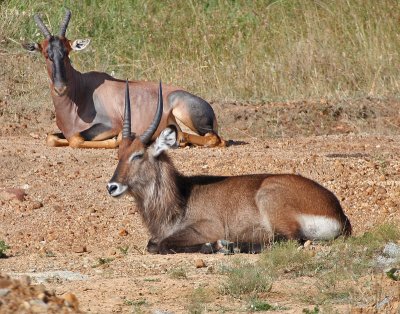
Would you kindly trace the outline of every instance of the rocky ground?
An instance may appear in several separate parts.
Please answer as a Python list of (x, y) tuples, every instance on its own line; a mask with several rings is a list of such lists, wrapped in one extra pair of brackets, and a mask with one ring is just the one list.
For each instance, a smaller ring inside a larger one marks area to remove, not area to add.
[[(51, 110), (24, 112), (14, 115), (8, 114), (7, 103), (3, 101), (0, 105), (0, 178), (0, 240), (11, 246), (6, 252), (8, 258), (0, 258), (0, 312), (13, 313), (18, 306), (21, 312), (47, 311), (51, 312), (129, 313), (137, 311), (160, 313), (173, 312), (178, 313), (193, 312), (193, 291), (200, 287), (207, 289), (208, 293), (206, 309), (211, 312), (244, 312), (248, 310), (246, 301), (220, 293), (220, 285), (226, 279), (218, 269), (238, 256), (183, 254), (165, 256), (151, 255), (144, 251), (148, 236), (131, 198), (114, 199), (107, 194), (106, 186), (117, 164), (117, 150), (81, 150), (66, 148), (48, 148), (44, 144), (45, 133), (57, 130)], [(332, 103), (326, 101), (279, 104), (213, 104), (219, 118), (221, 134), (230, 141), (230, 147), (209, 149), (196, 147), (174, 150), (170, 154), (177, 168), (185, 174), (235, 175), (265, 172), (274, 173), (298, 173), (318, 181), (337, 195), (353, 225), (354, 234), (358, 235), (385, 222), (400, 223), (400, 103), (394, 100), (361, 99)], [(291, 297), (294, 289), (301, 290), (306, 279), (301, 278), (292, 282), (279, 281), (265, 297), (270, 303), (285, 307), (284, 313), (301, 313), (304, 308), (312, 309), (314, 305)], [(393, 300), (398, 299), (400, 289), (396, 282), (383, 278), (382, 285), (394, 293)], [(352, 305), (337, 305), (338, 312), (359, 311)], [(239, 254), (241, 258), (256, 261), (260, 256)], [(367, 307), (372, 304), (360, 304)]]

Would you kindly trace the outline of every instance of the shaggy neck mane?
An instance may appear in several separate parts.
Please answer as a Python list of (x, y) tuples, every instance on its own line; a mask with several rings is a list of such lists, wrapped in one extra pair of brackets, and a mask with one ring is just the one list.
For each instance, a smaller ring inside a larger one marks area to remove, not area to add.
[(153, 237), (163, 236), (171, 231), (174, 224), (181, 219), (184, 213), (184, 201), (180, 195), (178, 181), (181, 176), (175, 168), (167, 155), (164, 152), (151, 167), (155, 167), (151, 171), (145, 170), (142, 176), (142, 180), (135, 188), (133, 193), (139, 208), (139, 210), (145, 223)]

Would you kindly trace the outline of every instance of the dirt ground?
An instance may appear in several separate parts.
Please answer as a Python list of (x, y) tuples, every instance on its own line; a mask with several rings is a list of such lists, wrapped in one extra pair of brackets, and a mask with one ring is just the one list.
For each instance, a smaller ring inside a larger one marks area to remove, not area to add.
[[(0, 103), (0, 178), (0, 240), (4, 240), (11, 248), (7, 252), (8, 258), (0, 259), (1, 273), (25, 280), (28, 274), (34, 283), (40, 283), (57, 298), (72, 293), (76, 296), (80, 311), (94, 313), (130, 313), (134, 312), (167, 313), (183, 313), (192, 311), (193, 291), (201, 286), (209, 292), (206, 310), (212, 312), (246, 312), (247, 301), (220, 294), (219, 289), (224, 277), (217, 269), (238, 256), (187, 254), (162, 256), (145, 253), (147, 234), (131, 198), (114, 199), (106, 192), (106, 185), (117, 165), (116, 150), (89, 150), (65, 148), (50, 148), (45, 145), (45, 133), (57, 130), (51, 110), (23, 112), (17, 116), (6, 115), (7, 102)], [(351, 221), (356, 236), (383, 222), (400, 222), (400, 104), (397, 100), (360, 99), (333, 103), (323, 100), (316, 102), (250, 104), (214, 103), (222, 136), (232, 144), (226, 148), (188, 148), (171, 151), (170, 155), (178, 169), (186, 174), (232, 175), (267, 172), (272, 173), (298, 173), (318, 181), (337, 195)], [(284, 313), (301, 313), (304, 308), (312, 309), (313, 305), (293, 299), (290, 292), (294, 289), (304, 289), (301, 278), (293, 282), (277, 282), (265, 298), (270, 303), (285, 307)], [(13, 199), (5, 189), (21, 188), (26, 194), (22, 200)], [(337, 308), (340, 313), (350, 312), (351, 306), (342, 305)], [(243, 258), (254, 261), (260, 256), (239, 254)], [(77, 310), (77, 304), (64, 307), (65, 312)], [(205, 267), (196, 268), (197, 259), (205, 261)], [(32, 311), (32, 305), (26, 305), (25, 311)], [(40, 279), (45, 271), (48, 277)]]

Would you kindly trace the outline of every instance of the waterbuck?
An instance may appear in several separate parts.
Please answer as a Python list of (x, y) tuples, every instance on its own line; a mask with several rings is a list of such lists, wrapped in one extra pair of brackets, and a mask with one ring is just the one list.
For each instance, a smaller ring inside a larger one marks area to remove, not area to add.
[[(71, 10), (67, 10), (60, 27), (59, 35), (52, 35), (40, 17), (35, 13), (34, 19), (39, 29), (46, 38), (40, 43), (30, 43), (22, 45), (29, 51), (38, 51), (44, 56), (50, 81), (51, 94), (55, 108), (56, 122), (62, 133), (48, 134), (47, 139), (48, 146), (67, 146), (83, 148), (115, 148), (119, 145), (121, 138), (120, 133), (122, 128), (124, 105), (124, 81), (116, 79), (104, 72), (92, 72), (82, 73), (73, 68), (68, 55), (72, 50), (77, 51), (85, 49), (89, 43), (89, 39), (71, 41), (67, 39), (65, 35), (71, 15)], [(178, 140), (181, 146), (191, 144), (209, 146), (225, 146), (225, 142), (218, 135), (218, 128), (215, 114), (210, 104), (201, 98), (183, 90), (177, 87), (164, 85), (165, 91), (164, 101), (166, 105), (163, 110), (159, 127), (154, 133), (154, 138), (169, 124), (175, 125), (178, 131)], [(135, 133), (142, 133), (149, 124), (156, 110), (155, 106), (157, 98), (157, 83), (142, 81), (129, 81), (129, 88), (133, 105), (131, 113), (132, 128)], [(177, 123), (181, 123), (197, 134), (183, 133)]]
[(163, 99), (160, 83), (157, 111), (152, 123), (139, 138), (131, 134), (129, 88), (126, 89), (126, 103), (122, 141), (118, 151), (119, 161), (114, 174), (107, 186), (109, 194), (115, 198), (127, 192), (134, 197), (143, 220), (151, 236), (147, 248), (150, 253), (195, 252), (209, 252), (210, 244), (212, 249), (217, 250), (221, 248), (221, 239), (236, 243), (240, 249), (247, 251), (264, 245), (277, 238), (305, 240), (309, 239), (316, 240), (329, 239), (351, 234), (351, 225), (335, 195), (317, 183), (300, 175), (286, 174), (264, 174), (233, 176), (186, 176), (178, 172), (165, 151), (170, 148), (177, 146), (177, 130), (172, 126), (165, 128), (153, 144), (149, 146), (149, 141), (159, 125), (163, 104)]

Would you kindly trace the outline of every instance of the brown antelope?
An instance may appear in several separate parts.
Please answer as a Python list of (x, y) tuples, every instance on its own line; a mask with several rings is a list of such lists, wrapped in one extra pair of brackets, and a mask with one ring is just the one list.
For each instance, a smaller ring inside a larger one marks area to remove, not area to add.
[(126, 96), (126, 104), (122, 140), (119, 150), (119, 162), (114, 174), (107, 186), (109, 194), (115, 198), (129, 192), (135, 199), (141, 216), (151, 235), (147, 248), (151, 253), (194, 252), (208, 252), (210, 247), (214, 250), (219, 250), (223, 239), (235, 243), (245, 252), (269, 243), (275, 238), (306, 240), (324, 240), (351, 234), (351, 225), (335, 195), (317, 183), (300, 175), (286, 174), (263, 174), (232, 176), (186, 176), (178, 172), (164, 150), (177, 146), (177, 133), (175, 127), (171, 126), (162, 131), (160, 135), (153, 144), (149, 146), (149, 141), (156, 130), (162, 117), (163, 99), (160, 86), (157, 111), (152, 123), (140, 137), (133, 136), (130, 129), (130, 109), (129, 96)]
[[(68, 146), (84, 148), (114, 148), (119, 145), (123, 119), (124, 101), (124, 81), (116, 79), (106, 73), (98, 72), (81, 73), (72, 67), (69, 57), (71, 50), (80, 51), (87, 47), (89, 40), (76, 40), (72, 42), (65, 37), (66, 30), (72, 13), (68, 9), (60, 27), (59, 35), (52, 35), (39, 16), (34, 14), (34, 19), (39, 29), (46, 38), (40, 43), (29, 43), (23, 45), (27, 50), (40, 52), (45, 58), (47, 70), (50, 80), (50, 86), (56, 117), (56, 123), (62, 133), (48, 134), (47, 139), (48, 146)], [(197, 96), (176, 87), (164, 85), (166, 91), (164, 100), (166, 104), (164, 108), (158, 130), (154, 134), (155, 138), (168, 124), (176, 125), (178, 131), (179, 141), (182, 146), (189, 143), (197, 145), (212, 146), (225, 146), (225, 142), (217, 134), (217, 121), (213, 110), (209, 103)], [(134, 105), (131, 112), (132, 130), (139, 134), (145, 130), (156, 110), (155, 106), (157, 97), (157, 83), (141, 81), (130, 81), (129, 86), (131, 100)], [(183, 133), (177, 123), (181, 123), (197, 134)]]

